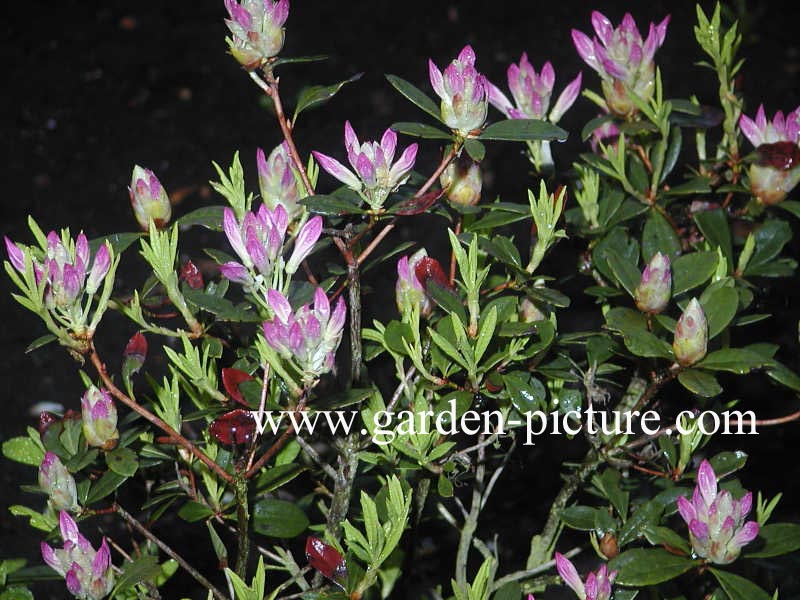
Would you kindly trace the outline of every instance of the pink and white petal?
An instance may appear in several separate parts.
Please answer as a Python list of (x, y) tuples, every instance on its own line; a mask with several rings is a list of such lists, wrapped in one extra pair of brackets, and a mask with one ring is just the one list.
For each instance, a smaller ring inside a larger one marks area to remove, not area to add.
[(584, 585), (572, 562), (563, 555), (557, 552), (555, 554), (556, 567), (559, 574), (566, 584), (581, 598), (585, 598), (585, 590)]
[(745, 524), (735, 535), (733, 539), (737, 546), (741, 547), (753, 541), (758, 535), (760, 529), (759, 524), (755, 521), (750, 521)]
[(607, 46), (611, 43), (614, 30), (614, 28), (611, 22), (605, 15), (596, 10), (591, 13), (591, 21), (596, 33), (603, 44)]
[(24, 252), (11, 240), (6, 235), (4, 237), (7, 253), (11, 263), (16, 269), (22, 273), (25, 269), (25, 263)]
[(432, 87), (437, 95), (441, 98), (443, 98), (447, 95), (444, 86), (442, 73), (431, 59), (429, 59), (429, 77)]
[(382, 149), (387, 165), (393, 161), (397, 143), (397, 134), (391, 129), (387, 129), (384, 133), (381, 140), (380, 147)]
[(285, 296), (275, 289), (269, 289), (267, 292), (267, 300), (270, 308), (279, 320), (284, 323), (288, 322), (292, 314), (291, 306)]
[(685, 496), (679, 496), (677, 500), (677, 507), (680, 514), (683, 519), (687, 524), (687, 525), (697, 518), (697, 513), (693, 504)]
[(345, 146), (348, 150), (352, 147), (358, 148), (359, 142), (356, 133), (348, 119), (345, 123), (344, 129), (345, 133), (344, 134)]
[[(488, 99), (490, 104), (499, 110), (509, 118), (510, 112), (514, 107), (502, 91), (497, 86), (492, 83), (487, 81), (488, 93)], [(512, 77), (509, 77), (509, 81), (511, 81)]]
[(568, 84), (559, 96), (553, 108), (550, 112), (549, 119), (552, 123), (557, 123), (566, 111), (572, 106), (579, 96), (582, 82), (582, 73), (579, 72), (576, 78)]
[(358, 190), (361, 188), (361, 182), (354, 174), (335, 159), (331, 157), (316, 151), (312, 151), (312, 154), (321, 167), (332, 176), (349, 187)]
[(742, 133), (751, 143), (755, 147), (757, 147), (763, 143), (763, 137), (762, 132), (758, 127), (755, 122), (746, 115), (742, 114), (739, 121), (739, 126)]
[(458, 56), (458, 61), (465, 65), (472, 66), (476, 62), (476, 57), (475, 53), (473, 49), (470, 45), (466, 45), (461, 51)]
[(411, 143), (404, 151), (396, 163), (391, 168), (389, 172), (389, 176), (392, 186), (397, 185), (404, 176), (413, 168), (418, 150), (418, 143)]
[(578, 30), (574, 29), (571, 32), (573, 43), (579, 55), (583, 61), (593, 69), (599, 73), (602, 71), (600, 64), (595, 54), (594, 45), (591, 39), (584, 33)]
[(714, 501), (717, 495), (717, 480), (715, 472), (707, 460), (703, 460), (697, 472), (697, 488), (705, 501), (706, 505), (711, 505)]

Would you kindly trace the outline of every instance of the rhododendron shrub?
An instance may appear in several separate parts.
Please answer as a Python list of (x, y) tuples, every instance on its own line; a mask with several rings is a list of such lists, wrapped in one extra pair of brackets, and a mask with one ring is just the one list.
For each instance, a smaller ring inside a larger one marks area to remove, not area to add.
[[(742, 436), (796, 421), (800, 412), (761, 416), (737, 391), (741, 376), (788, 397), (800, 391), (800, 377), (786, 362), (798, 349), (778, 346), (763, 329), (765, 281), (795, 277), (797, 263), (789, 254), (800, 154), (800, 108), (776, 107), (771, 121), (759, 98), (744, 98), (733, 84), (740, 65), (738, 26), (697, 8), (697, 59), (720, 88), (715, 108), (670, 95), (658, 64), (672, 35), (669, 14), (646, 26), (627, 13), (617, 25), (598, 10), (587, 14), (586, 28), (570, 32), (577, 57), (592, 69), (578, 74), (554, 67), (540, 41), (503, 68), (508, 81), (492, 82), (486, 74), (494, 61), (469, 45), (385, 79), (420, 116), (359, 134), (346, 119), (343, 136), (307, 149), (297, 115), (332, 98), (345, 83), (307, 87), (294, 105), (279, 84), (292, 78), (292, 64), (321, 58), (282, 56), (286, 36), (303, 36), (303, 23), (292, 22), (289, 0), (224, 0), (231, 63), (267, 97), (283, 142), (216, 168), (213, 205), (174, 207), (156, 172), (134, 165), (130, 181), (131, 223), (95, 239), (67, 230), (43, 232), (32, 214), (29, 237), (5, 240), (5, 269), (19, 304), (42, 320), (28, 352), (53, 342), (74, 357), (76, 370), (51, 375), (86, 387), (76, 398), (50, 398), (72, 408), (61, 414), (45, 411), (25, 434), (2, 443), (4, 457), (31, 466), (28, 503), (10, 508), (41, 540), (41, 556), (17, 558), (9, 547), (0, 566), (0, 598), (29, 598), (41, 578), (58, 580), (63, 598), (159, 598), (172, 579), (187, 597), (224, 599), (425, 597), (464, 600), (576, 597), (586, 600), (639, 597), (769, 599), (785, 576), (777, 557), (800, 549), (800, 524), (772, 521), (779, 500), (753, 491)], [(536, 470), (530, 446), (560, 458), (558, 486), (531, 485), (508, 513), (488, 517), (487, 505), (509, 479), (509, 463)], [(484, 158), (522, 152), (534, 168), (517, 173), (527, 197), (486, 197)], [(585, 101), (598, 114), (578, 132), (562, 129), (564, 112)], [(557, 143), (571, 136), (582, 139), (582, 153), (572, 157)], [(121, 326), (130, 340), (114, 348), (112, 330)], [(437, 573), (421, 575), (420, 564), (430, 559)], [(536, 503), (546, 511), (519, 518)], [(429, 81), (422, 90), (404, 78)]]

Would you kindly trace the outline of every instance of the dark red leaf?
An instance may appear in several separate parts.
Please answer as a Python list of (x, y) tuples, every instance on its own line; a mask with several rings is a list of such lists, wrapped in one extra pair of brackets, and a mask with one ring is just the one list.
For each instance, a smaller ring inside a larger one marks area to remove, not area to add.
[(242, 382), (253, 380), (253, 377), (247, 373), (238, 369), (232, 368), (222, 368), (222, 380), (224, 388), (230, 397), (237, 402), (245, 406), (248, 406), (242, 396), (239, 386)]
[(197, 266), (190, 260), (188, 260), (183, 267), (180, 273), (179, 278), (180, 280), (184, 280), (189, 287), (193, 289), (202, 289), (204, 286), (203, 276)]
[(418, 197), (413, 197), (400, 203), (393, 211), (395, 214), (403, 216), (411, 216), (423, 213), (430, 209), (444, 193), (444, 190), (434, 190), (426, 193)]
[(245, 444), (250, 442), (254, 438), (256, 430), (256, 423), (254, 417), (250, 412), (240, 409), (236, 409), (225, 414), (219, 417), (212, 422), (209, 427), (209, 431), (214, 438), (224, 445), (228, 446)]
[(447, 278), (439, 261), (433, 258), (425, 256), (420, 259), (416, 264), (414, 270), (415, 275), (419, 282), (425, 287), (427, 283), (431, 279), (442, 287), (450, 289), (452, 288)]
[(339, 552), (331, 546), (326, 544), (316, 537), (311, 536), (307, 538), (306, 547), (306, 557), (310, 565), (321, 573), (327, 578), (333, 580), (345, 579), (347, 572), (345, 561)]
[(761, 144), (756, 150), (758, 157), (757, 163), (762, 166), (768, 166), (780, 170), (788, 170), (800, 165), (800, 148), (795, 143), (787, 141), (781, 141), (770, 144)]

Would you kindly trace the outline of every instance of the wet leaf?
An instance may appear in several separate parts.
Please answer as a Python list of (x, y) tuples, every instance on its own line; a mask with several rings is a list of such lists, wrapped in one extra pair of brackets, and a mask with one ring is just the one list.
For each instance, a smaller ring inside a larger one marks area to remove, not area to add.
[(219, 417), (212, 422), (209, 427), (210, 434), (218, 441), (222, 444), (228, 446), (245, 444), (250, 442), (254, 438), (256, 431), (256, 423), (252, 414), (248, 411), (240, 409), (236, 409)]

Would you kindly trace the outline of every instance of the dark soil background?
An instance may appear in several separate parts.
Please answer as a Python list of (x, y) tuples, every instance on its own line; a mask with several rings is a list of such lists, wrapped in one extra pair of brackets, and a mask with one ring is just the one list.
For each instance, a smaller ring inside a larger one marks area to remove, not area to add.
[[(210, 161), (226, 165), (238, 148), (250, 181), (254, 181), (256, 146), (270, 149), (280, 141), (276, 125), (259, 103), (260, 92), (226, 52), (222, 1), (69, 1), (12, 3), (12, 15), (0, 25), (5, 87), (0, 111), (3, 197), (0, 201), (1, 232), (15, 240), (30, 241), (25, 216), (32, 213), (45, 231), (65, 226), (92, 236), (135, 229), (126, 190), (135, 162), (154, 169), (168, 190), (184, 197), (173, 213), (177, 216), (216, 200), (208, 192), (207, 181), (215, 177)], [(392, 121), (421, 119), (421, 114), (391, 89), (382, 74), (395, 73), (429, 91), (427, 57), (443, 66), (468, 42), (477, 50), (478, 68), (505, 89), (505, 67), (526, 50), (537, 69), (548, 58), (557, 70), (556, 94), (582, 69), (585, 85), (598, 90), (598, 78), (575, 54), (568, 32), (574, 27), (590, 32), (590, 9), (600, 8), (616, 23), (630, 9), (641, 26), (672, 14), (666, 42), (657, 55), (668, 98), (696, 94), (704, 102), (715, 105), (716, 83), (712, 74), (693, 65), (702, 58), (692, 36), (694, 2), (579, 2), (428, 1), (316, 2), (295, 0), (288, 22), (285, 56), (331, 54), (328, 62), (281, 68), (283, 94), (289, 105), (303, 84), (332, 83), (363, 71), (363, 80), (345, 88), (327, 107), (302, 115), (295, 139), (304, 155), (314, 148), (341, 157), (343, 121), (349, 118), (361, 137), (377, 137)], [(4, 394), (0, 441), (19, 434), (36, 420), (28, 412), (33, 403), (50, 401), (77, 408), (81, 386), (70, 358), (53, 345), (24, 356), (21, 349), (45, 331), (38, 320), (13, 302), (7, 277), (0, 275), (0, 388)], [(799, 105), (800, 44), (796, 30), (800, 8), (763, 1), (736, 3), (744, 26), (742, 86), (750, 115), (763, 100), (770, 115), (779, 108), (788, 111)], [(530, 532), (537, 528), (547, 499), (538, 492), (556, 488), (561, 452), (535, 453), (509, 466), (480, 529), (484, 539), (497, 531), (506, 547), (503, 571), (524, 563)], [(745, 448), (752, 455), (743, 482), (771, 496), (782, 489), (788, 492), (776, 517), (800, 520), (797, 423), (751, 438), (723, 438), (720, 449)], [(17, 485), (35, 482), (35, 471), (3, 460), (0, 475), (0, 557), (25, 556), (38, 565), (39, 536), (21, 519), (9, 516), (7, 506), (23, 500)], [(484, 198), (525, 201), (527, 165), (516, 146), (489, 147)], [(766, 304), (777, 316), (764, 329), (785, 348), (780, 357), (797, 370), (798, 291), (787, 285), (771, 288)], [(766, 417), (792, 412), (795, 399), (758, 377), (735, 379), (736, 393)], [(572, 133), (570, 140), (554, 149), (557, 164), (566, 165), (582, 147), (577, 132), (595, 112), (588, 101), (581, 98), (560, 124)], [(120, 320), (109, 319), (99, 344), (113, 365), (132, 329)], [(797, 597), (797, 560), (787, 559), (772, 574), (772, 583), (782, 583), (781, 598)], [(450, 554), (426, 562), (419, 572), (445, 581), (452, 568)], [(179, 576), (164, 597), (200, 596), (189, 579)], [(436, 163), (439, 149), (434, 142), (422, 146), (418, 169), (424, 172)], [(426, 234), (415, 225), (398, 231), (408, 239), (423, 239)], [(37, 597), (64, 598), (63, 586), (44, 589)], [(564, 251), (569, 263), (553, 265), (560, 272), (573, 269), (575, 255)], [(119, 285), (128, 290), (140, 281), (119, 276)], [(563, 450), (577, 458), (579, 448)], [(323, 191), (331, 178), (321, 175)]]

